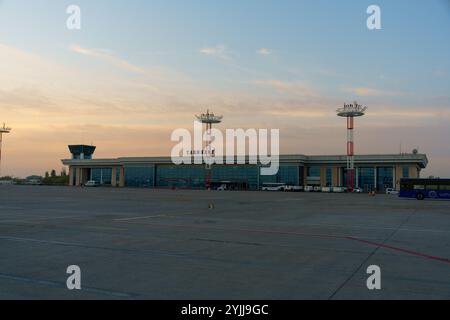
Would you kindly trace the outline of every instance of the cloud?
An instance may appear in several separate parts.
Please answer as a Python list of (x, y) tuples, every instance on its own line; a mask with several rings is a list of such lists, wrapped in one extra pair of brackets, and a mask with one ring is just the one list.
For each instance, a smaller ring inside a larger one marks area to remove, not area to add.
[(449, 74), (448, 70), (444, 69), (434, 69), (436, 70), (432, 70), (434, 71), (432, 72), (434, 76), (439, 77), (445, 77), (449, 75)]
[[(116, 72), (90, 64), (85, 67), (74, 66), (71, 62), (77, 57), (71, 54), (64, 64), (29, 52), (0, 44), (0, 112), (3, 120), (14, 129), (13, 134), (5, 136), (3, 174), (27, 175), (60, 168), (61, 164), (59, 160), (68, 156), (67, 143), (93, 143), (98, 146), (97, 157), (142, 156), (155, 156), (168, 155), (173, 145), (170, 140), (170, 132), (176, 128), (192, 128), (194, 114), (203, 112), (209, 106), (215, 113), (224, 115), (224, 121), (219, 128), (280, 128), (283, 148), (283, 153), (343, 153), (345, 144), (345, 124), (335, 116), (335, 110), (342, 102), (341, 98), (331, 97), (319, 92), (311, 83), (273, 79), (268, 75), (252, 75), (247, 79), (263, 79), (256, 81), (243, 79), (244, 87), (239, 89), (214, 89), (213, 85), (195, 82), (191, 77), (176, 70), (163, 67), (142, 68), (133, 66), (144, 72), (143, 76), (136, 77)], [(427, 99), (409, 104), (370, 105), (368, 115), (360, 120), (358, 127), (361, 152), (390, 152), (389, 146), (399, 146), (386, 137), (397, 136), (399, 130), (403, 132), (402, 141), (406, 144), (426, 146), (430, 157), (443, 150), (449, 133), (448, 124), (450, 117), (448, 97), (444, 96), (431, 105)], [(112, 51), (103, 49), (90, 49), (74, 45), (74, 51), (85, 56), (112, 63), (123, 60), (115, 56)], [(450, 165), (442, 163), (438, 165), (450, 170)], [(29, 154), (33, 154), (33, 162), (29, 162)], [(120, 62), (121, 69), (129, 70)], [(256, 90), (247, 90), (249, 84)]]
[(271, 55), (272, 53), (269, 49), (265, 48), (262, 48), (258, 50), (257, 53), (261, 55), (266, 56)]
[(227, 48), (223, 45), (218, 45), (214, 47), (205, 47), (201, 49), (200, 48), (200, 53), (209, 56), (215, 57), (226, 60), (230, 60), (231, 58), (231, 54)]
[(364, 97), (387, 97), (400, 96), (403, 94), (398, 92), (381, 90), (373, 88), (363, 87), (358, 87), (354, 88), (349, 88), (344, 91), (349, 92), (357, 96)]
[(71, 51), (82, 55), (93, 57), (103, 60), (121, 69), (135, 73), (141, 74), (146, 73), (144, 69), (133, 64), (128, 61), (115, 56), (110, 50), (103, 49), (87, 48), (82, 47), (78, 45), (71, 45), (70, 48)]

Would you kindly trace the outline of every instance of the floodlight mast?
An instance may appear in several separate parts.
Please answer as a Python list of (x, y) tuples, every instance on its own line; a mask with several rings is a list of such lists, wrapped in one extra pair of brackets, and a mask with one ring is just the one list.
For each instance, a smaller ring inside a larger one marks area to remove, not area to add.
[(223, 116), (217, 116), (213, 113), (208, 110), (207, 109), (207, 113), (196, 116), (197, 120), (202, 123), (206, 125), (206, 135), (205, 150), (202, 150), (202, 155), (206, 154), (207, 159), (205, 167), (206, 171), (206, 188), (211, 190), (212, 168), (212, 161), (211, 161), (214, 156), (214, 151), (211, 146), (211, 142), (212, 124), (218, 124), (222, 122)]
[(364, 116), (366, 111), (367, 111), (367, 107), (364, 107), (355, 101), (353, 104), (344, 104), (344, 107), (337, 110), (337, 114), (339, 117), (343, 117), (347, 118), (347, 183), (348, 191), (352, 192), (355, 188), (355, 159), (354, 136), (354, 118)]
[(8, 134), (10, 133), (12, 129), (6, 126), (6, 124), (3, 124), (3, 127), (0, 127), (0, 176), (1, 174), (1, 166), (2, 152), (2, 148), (3, 134)]

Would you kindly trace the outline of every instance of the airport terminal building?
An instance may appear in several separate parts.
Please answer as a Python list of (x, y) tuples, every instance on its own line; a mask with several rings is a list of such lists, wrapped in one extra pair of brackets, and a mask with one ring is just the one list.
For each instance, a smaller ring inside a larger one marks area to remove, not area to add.
[[(170, 157), (156, 157), (101, 159), (92, 158), (96, 147), (82, 145), (68, 146), (72, 155), (71, 159), (62, 160), (63, 164), (69, 167), (70, 186), (82, 186), (88, 181), (95, 181), (100, 185), (116, 187), (162, 188), (205, 189), (208, 174), (205, 165), (174, 165)], [(273, 176), (264, 176), (260, 174), (262, 166), (254, 164), (212, 165), (210, 180), (212, 188), (225, 184), (231, 189), (246, 190), (260, 190), (264, 184), (273, 183), (281, 183), (297, 186), (307, 186), (338, 187), (346, 185), (346, 175), (347, 157), (343, 155), (330, 156), (282, 155), (280, 159), (280, 166), (278, 174)], [(428, 160), (425, 154), (412, 153), (408, 154), (364, 155), (356, 156), (356, 186), (368, 191), (377, 191), (382, 192), (388, 188), (399, 188), (400, 178), (419, 178), (421, 170), (427, 167)]]

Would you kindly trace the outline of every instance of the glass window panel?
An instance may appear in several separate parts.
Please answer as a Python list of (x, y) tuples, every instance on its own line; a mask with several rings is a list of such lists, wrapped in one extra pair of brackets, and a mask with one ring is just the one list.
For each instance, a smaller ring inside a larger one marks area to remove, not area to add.
[[(124, 168), (125, 180), (125, 185), (128, 187), (146, 187), (148, 188), (153, 187), (154, 183), (154, 166), (142, 167), (137, 167), (131, 166)], [(120, 170), (119, 173), (120, 175)]]

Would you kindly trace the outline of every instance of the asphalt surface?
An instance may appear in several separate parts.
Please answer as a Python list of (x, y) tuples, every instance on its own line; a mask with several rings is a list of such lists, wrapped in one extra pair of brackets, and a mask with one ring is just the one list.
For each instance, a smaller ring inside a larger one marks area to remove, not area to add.
[[(384, 195), (377, 196), (342, 194), (186, 191), (100, 188), (87, 189), (75, 188), (0, 186), (0, 299), (450, 299), (450, 202), (406, 200)], [(69, 291), (66, 286), (67, 268), (70, 264), (81, 267), (81, 290)], [(372, 265), (381, 267), (381, 290), (367, 290), (367, 268)]]

